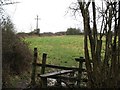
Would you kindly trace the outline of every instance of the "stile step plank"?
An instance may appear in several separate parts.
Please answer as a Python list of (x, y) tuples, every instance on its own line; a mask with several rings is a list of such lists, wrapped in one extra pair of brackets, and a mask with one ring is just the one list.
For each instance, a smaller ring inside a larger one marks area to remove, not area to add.
[(49, 77), (58, 75), (70, 73), (75, 71), (71, 70), (63, 70), (61, 71), (55, 72), (44, 74), (40, 75), (40, 77), (43, 77), (41, 78), (45, 77)]

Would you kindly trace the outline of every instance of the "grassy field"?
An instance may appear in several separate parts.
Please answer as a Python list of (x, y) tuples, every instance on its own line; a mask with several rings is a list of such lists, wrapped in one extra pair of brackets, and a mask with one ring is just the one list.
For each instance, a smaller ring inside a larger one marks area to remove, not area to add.
[(50, 37), (29, 37), (25, 38), (25, 40), (28, 44), (31, 50), (33, 51), (34, 47), (37, 47), (38, 49), (38, 54), (40, 55), (38, 55), (40, 59), (39, 62), (41, 62), (41, 59), (42, 55), (44, 52), (48, 54), (47, 57), (47, 62), (48, 64), (52, 64), (66, 66), (76, 66), (78, 65), (75, 60), (75, 56), (76, 57), (84, 56), (83, 49), (83, 36), (52, 36)]

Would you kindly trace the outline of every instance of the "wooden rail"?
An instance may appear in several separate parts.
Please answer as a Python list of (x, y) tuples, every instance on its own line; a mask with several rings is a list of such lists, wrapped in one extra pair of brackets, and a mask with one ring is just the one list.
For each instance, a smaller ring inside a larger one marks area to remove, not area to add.
[[(48, 64), (46, 64), (45, 67), (54, 68), (58, 69), (71, 70), (80, 71), (79, 68), (74, 67), (70, 67), (60, 66)], [(38, 63), (34, 64), (36, 63), (32, 63), (37, 66), (42, 66), (42, 64)], [(87, 71), (84, 69), (82, 69), (82, 71)]]

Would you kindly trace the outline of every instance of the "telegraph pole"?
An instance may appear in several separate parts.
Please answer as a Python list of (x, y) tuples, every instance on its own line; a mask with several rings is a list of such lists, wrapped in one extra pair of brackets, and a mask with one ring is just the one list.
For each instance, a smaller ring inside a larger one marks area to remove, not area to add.
[(39, 29), (38, 26), (38, 20), (40, 20), (40, 18), (38, 18), (38, 14), (36, 19), (35, 17), (36, 23), (36, 30)]
[(36, 34), (40, 35), (40, 29), (38, 27), (38, 20), (40, 20), (40, 18), (38, 18), (38, 14), (36, 18), (35, 17), (36, 23), (36, 30), (35, 28)]

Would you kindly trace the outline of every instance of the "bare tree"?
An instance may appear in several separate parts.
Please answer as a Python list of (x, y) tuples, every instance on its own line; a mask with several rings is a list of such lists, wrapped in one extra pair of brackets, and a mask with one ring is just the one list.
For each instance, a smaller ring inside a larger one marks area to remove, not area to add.
[[(120, 0), (119, 2), (111, 1), (102, 1), (102, 5), (100, 8), (99, 13), (102, 19), (101, 24), (101, 30), (97, 29), (97, 25), (96, 18), (97, 20), (96, 13), (96, 6), (94, 1), (90, 0), (87, 2), (84, 0), (78, 0), (78, 5), (80, 5), (76, 8), (70, 8), (76, 11), (75, 12), (78, 10), (80, 10), (83, 18), (84, 32), (84, 50), (86, 65), (88, 76), (89, 81), (88, 83), (88, 87), (96, 88), (99, 87), (108, 87), (108, 88), (112, 87), (112, 88), (116, 87), (120, 87), (118, 83), (120, 82), (120, 69), (119, 71), (120, 65), (120, 26)], [(92, 5), (92, 18), (90, 18), (90, 5)], [(107, 8), (103, 9), (103, 3), (105, 3), (105, 7)], [(91, 19), (93, 22), (92, 27), (90, 23)], [(89, 45), (90, 43), (90, 47), (89, 49)], [(100, 31), (100, 33), (97, 32)], [(94, 29), (91, 29), (92, 28)]]

